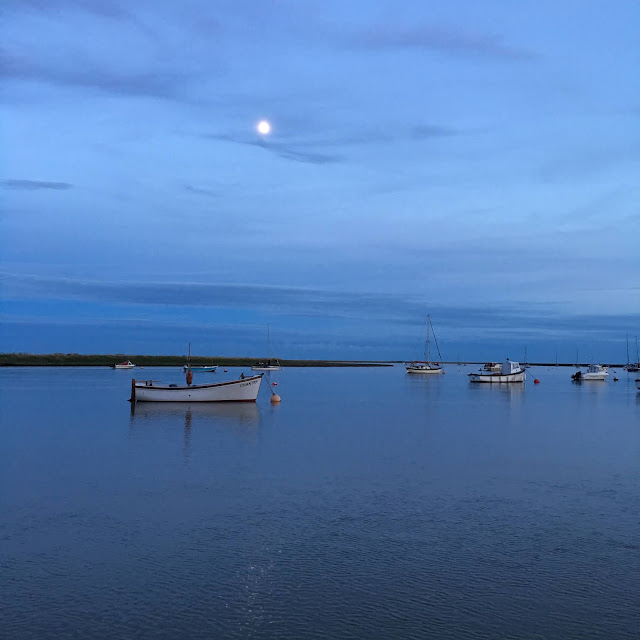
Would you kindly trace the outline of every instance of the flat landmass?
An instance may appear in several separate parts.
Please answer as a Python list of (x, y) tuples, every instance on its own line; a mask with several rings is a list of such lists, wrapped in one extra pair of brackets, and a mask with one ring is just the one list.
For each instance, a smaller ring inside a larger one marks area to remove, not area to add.
[[(164, 355), (102, 354), (53, 353), (52, 354), (0, 353), (0, 366), (82, 366), (93, 367), (110, 366), (130, 359), (136, 366), (183, 366), (186, 362), (186, 356)], [(389, 367), (404, 361), (361, 361), (285, 359), (278, 359), (281, 367)], [(191, 356), (192, 366), (214, 365), (223, 366), (251, 366), (265, 358), (211, 356)], [(531, 362), (526, 366), (549, 366), (586, 367), (590, 363), (571, 363)], [(472, 362), (442, 361), (441, 364), (452, 366), (481, 365), (484, 362)], [(611, 367), (625, 367), (622, 363), (601, 363)]]
[[(109, 366), (129, 360), (137, 366), (177, 366), (181, 367), (186, 364), (187, 356), (163, 355), (105, 354), (90, 354), (64, 353), (44, 354), (14, 353), (2, 353), (0, 357), (0, 366), (85, 366), (92, 367)], [(361, 361), (305, 360), (294, 360), (278, 359), (281, 367), (378, 367), (393, 366), (390, 362)], [(265, 358), (209, 356), (192, 356), (191, 361), (192, 366), (214, 365), (223, 366), (251, 366)]]

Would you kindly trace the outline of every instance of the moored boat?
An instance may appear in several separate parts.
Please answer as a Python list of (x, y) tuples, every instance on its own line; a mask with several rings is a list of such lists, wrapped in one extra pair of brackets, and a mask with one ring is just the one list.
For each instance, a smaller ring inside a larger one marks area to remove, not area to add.
[(215, 372), (217, 369), (217, 365), (199, 366), (189, 366), (188, 364), (183, 366), (183, 371), (185, 372), (189, 369), (195, 372)]
[(517, 362), (506, 360), (501, 366), (500, 371), (480, 371), (476, 373), (468, 374), (469, 381), (473, 383), (520, 383), (525, 381), (526, 377), (526, 372), (522, 366)]
[[(430, 333), (433, 329), (430, 319), (430, 315), (427, 315), (427, 336), (425, 346), (425, 351), (426, 361), (414, 361), (405, 365), (406, 371), (409, 374), (438, 374), (442, 373), (442, 367), (436, 362), (430, 361)], [(434, 331), (434, 338), (440, 359), (441, 356)]]
[(267, 333), (268, 355), (267, 359), (263, 361), (258, 361), (250, 368), (254, 371), (278, 371), (280, 368), (279, 359), (271, 359), (271, 349), (270, 330), (270, 326), (271, 325), (267, 324)]
[(128, 360), (121, 363), (112, 365), (112, 368), (117, 369), (130, 369), (135, 368), (136, 365), (134, 364), (129, 360)]
[(281, 368), (279, 362), (277, 359), (273, 360), (269, 359), (270, 360), (256, 362), (251, 368), (254, 371), (277, 371)]
[(439, 374), (442, 372), (442, 368), (438, 364), (431, 362), (414, 361), (409, 364), (405, 366), (407, 373), (412, 374)]
[(587, 372), (582, 374), (582, 380), (601, 381), (605, 380), (609, 375), (607, 367), (602, 366), (598, 364), (589, 364), (588, 367)]
[(145, 381), (132, 380), (131, 401), (136, 402), (255, 402), (259, 391), (263, 374), (243, 378), (236, 380), (206, 384), (188, 385), (164, 384), (153, 380)]

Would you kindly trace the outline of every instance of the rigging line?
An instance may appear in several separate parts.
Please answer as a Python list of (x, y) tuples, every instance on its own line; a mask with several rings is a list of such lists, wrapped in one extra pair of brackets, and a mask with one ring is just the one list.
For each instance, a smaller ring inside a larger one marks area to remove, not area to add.
[(440, 362), (442, 362), (442, 358), (437, 340), (436, 336), (435, 335), (435, 331), (433, 330), (433, 326), (430, 320), (429, 321), (431, 324), (431, 329), (433, 333), (434, 341), (436, 345), (438, 352), (440, 360)]

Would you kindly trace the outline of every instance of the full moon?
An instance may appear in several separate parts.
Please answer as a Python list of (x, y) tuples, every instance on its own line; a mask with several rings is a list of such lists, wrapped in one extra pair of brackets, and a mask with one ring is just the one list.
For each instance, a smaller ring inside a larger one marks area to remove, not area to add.
[(260, 134), (264, 135), (268, 135), (270, 133), (271, 129), (271, 125), (268, 121), (264, 120), (261, 120), (257, 125), (257, 130)]

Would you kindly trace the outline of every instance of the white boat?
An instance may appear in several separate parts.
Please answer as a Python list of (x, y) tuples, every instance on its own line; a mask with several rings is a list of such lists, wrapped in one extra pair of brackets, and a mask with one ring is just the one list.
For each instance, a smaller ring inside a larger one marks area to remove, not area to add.
[(257, 362), (250, 368), (254, 371), (278, 371), (280, 368), (279, 359), (271, 359), (270, 325), (267, 323), (268, 354), (268, 358), (266, 360)]
[(405, 366), (407, 373), (412, 374), (439, 374), (442, 372), (442, 368), (438, 364), (427, 362), (415, 361)]
[(609, 375), (607, 367), (602, 366), (598, 364), (589, 364), (588, 367), (587, 372), (581, 375), (582, 380), (601, 381), (605, 380)]
[(189, 368), (195, 372), (215, 372), (217, 369), (217, 365), (201, 366), (189, 366), (188, 364), (183, 366), (183, 371), (186, 372)]
[(255, 402), (260, 388), (263, 374), (242, 378), (236, 380), (208, 384), (188, 385), (164, 384), (153, 380), (145, 381), (132, 380), (131, 401), (138, 402)]
[(470, 383), (520, 383), (525, 381), (526, 377), (526, 370), (517, 362), (506, 360), (501, 366), (500, 372), (486, 371), (482, 370), (477, 373), (468, 374)]
[(277, 371), (281, 368), (279, 362), (277, 359), (273, 360), (269, 359), (269, 360), (261, 362), (257, 362), (250, 368), (254, 371)]
[[(442, 373), (442, 368), (438, 363), (430, 361), (430, 332), (433, 328), (430, 319), (430, 315), (427, 315), (427, 337), (425, 347), (425, 351), (426, 361), (414, 361), (405, 365), (406, 371), (409, 374), (438, 374)], [(434, 331), (434, 340), (441, 359), (441, 356)]]
[(629, 356), (628, 335), (627, 337), (627, 363), (625, 367), (627, 372), (640, 372), (640, 358), (638, 348), (638, 340), (636, 336), (636, 363), (631, 363), (629, 360)]
[(133, 364), (130, 360), (128, 360), (121, 363), (112, 365), (112, 368), (117, 369), (131, 369), (135, 367), (137, 365)]
[(483, 366), (483, 370), (491, 372), (496, 371), (501, 371), (502, 367), (502, 363), (488, 362)]

